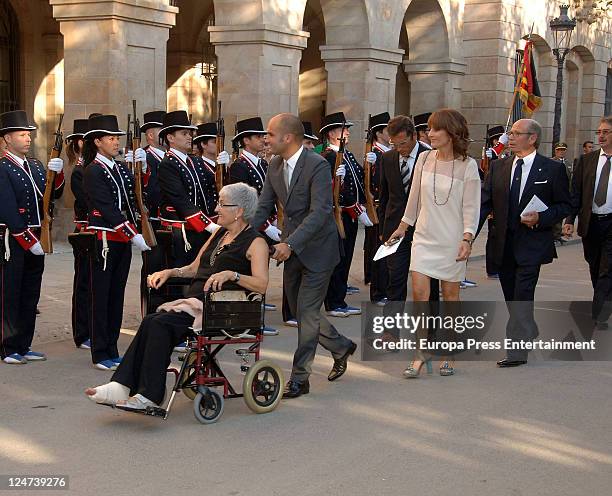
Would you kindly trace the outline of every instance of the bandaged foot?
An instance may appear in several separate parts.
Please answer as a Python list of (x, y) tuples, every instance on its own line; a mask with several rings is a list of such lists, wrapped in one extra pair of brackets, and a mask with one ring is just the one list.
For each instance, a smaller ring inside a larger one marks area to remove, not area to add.
[(85, 393), (89, 399), (99, 404), (114, 405), (121, 401), (128, 400), (130, 391), (129, 388), (117, 382), (113, 381), (106, 384), (101, 385), (94, 388), (89, 388), (85, 390)]

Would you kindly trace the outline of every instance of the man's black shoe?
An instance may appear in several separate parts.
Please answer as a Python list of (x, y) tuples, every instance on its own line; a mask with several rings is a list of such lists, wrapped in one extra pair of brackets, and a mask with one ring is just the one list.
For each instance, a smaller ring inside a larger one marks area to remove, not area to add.
[(309, 393), (309, 381), (299, 382), (291, 380), (287, 382), (283, 395), (283, 397), (288, 399), (292, 398), (296, 398), (302, 395)]
[(347, 367), (347, 361), (349, 357), (353, 354), (357, 348), (357, 343), (352, 342), (351, 346), (343, 356), (339, 358), (334, 360), (334, 364), (332, 369), (328, 376), (328, 381), (333, 381), (337, 379), (343, 375), (346, 371)]
[(511, 367), (515, 367), (526, 364), (528, 362), (525, 360), (511, 360), (507, 358), (505, 358), (497, 362), (497, 364), (500, 368)]

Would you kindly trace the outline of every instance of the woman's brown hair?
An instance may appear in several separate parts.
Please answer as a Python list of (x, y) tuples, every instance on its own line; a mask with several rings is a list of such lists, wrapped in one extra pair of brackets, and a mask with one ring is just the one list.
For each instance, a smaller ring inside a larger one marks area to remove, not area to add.
[(452, 140), (454, 154), (460, 156), (465, 160), (468, 156), (467, 152), (469, 144), (469, 132), (466, 119), (461, 113), (454, 109), (448, 108), (444, 108), (432, 113), (428, 120), (429, 129), (444, 130), (448, 133)]

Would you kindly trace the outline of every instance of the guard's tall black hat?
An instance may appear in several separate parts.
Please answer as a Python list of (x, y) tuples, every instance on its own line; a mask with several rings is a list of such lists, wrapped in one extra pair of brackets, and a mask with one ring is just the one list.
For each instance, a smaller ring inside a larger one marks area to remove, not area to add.
[(165, 111), (156, 110), (154, 111), (148, 112), (143, 115), (143, 119), (144, 121), (140, 128), (141, 133), (143, 133), (147, 130), (151, 128), (158, 127), (163, 127), (163, 120), (166, 113)]
[(163, 117), (162, 128), (159, 133), (160, 139), (161, 139), (167, 134), (175, 131), (181, 129), (186, 129), (195, 130), (198, 128), (191, 124), (187, 112), (183, 110), (178, 110), (180, 111), (175, 111), (166, 113)]
[(29, 123), (26, 112), (22, 110), (16, 110), (0, 114), (0, 136), (3, 136), (8, 133), (15, 131), (22, 131), (24, 130), (31, 131), (37, 128)]
[(428, 113), (424, 113), (416, 115), (413, 119), (416, 131), (422, 131), (428, 128), (428, 119), (432, 114), (433, 113), (429, 112)]
[(304, 138), (309, 139), (314, 141), (318, 141), (317, 137), (314, 133), (312, 127), (312, 123), (307, 121), (302, 121), (302, 122), (304, 129)]
[(504, 127), (500, 125), (497, 126), (489, 127), (487, 135), (488, 139), (498, 138), (500, 136), (505, 132)]
[(85, 139), (98, 137), (108, 135), (112, 135), (121, 136), (126, 134), (125, 131), (119, 129), (117, 117), (114, 115), (96, 115), (88, 119), (88, 130), (84, 135)]
[(216, 122), (211, 122), (207, 123), (201, 124), (197, 126), (196, 136), (193, 138), (192, 143), (195, 144), (200, 141), (207, 139), (216, 138), (218, 130), (217, 131), (217, 126)]
[(83, 138), (85, 134), (89, 129), (89, 119), (75, 119), (73, 125), (73, 132), (64, 139), (68, 140), (76, 138)]
[(236, 124), (236, 135), (232, 139), (232, 141), (236, 141), (241, 138), (257, 134), (261, 135), (263, 134), (267, 134), (267, 130), (264, 130), (263, 123), (260, 117), (251, 118), (239, 121)]
[(343, 112), (337, 112), (328, 115), (324, 117), (320, 131), (321, 134), (325, 133), (332, 129), (340, 127), (349, 127), (354, 126), (352, 122), (346, 120)]
[(370, 129), (373, 130), (386, 127), (390, 120), (390, 116), (388, 112), (384, 112), (379, 114), (372, 116), (370, 120)]

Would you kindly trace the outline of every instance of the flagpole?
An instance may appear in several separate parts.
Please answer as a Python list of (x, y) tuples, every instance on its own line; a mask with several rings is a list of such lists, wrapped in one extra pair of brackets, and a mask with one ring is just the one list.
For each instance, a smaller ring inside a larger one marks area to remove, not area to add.
[[(520, 87), (522, 80), (523, 71), (524, 71), (526, 57), (530, 55), (530, 54), (525, 53), (522, 61), (520, 71), (519, 69), (517, 80), (508, 114), (505, 130), (507, 132), (509, 128), (513, 110)], [(533, 32), (534, 24), (533, 23), (527, 38), (527, 42), (531, 41), (531, 37)]]

